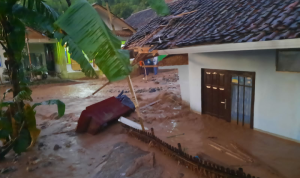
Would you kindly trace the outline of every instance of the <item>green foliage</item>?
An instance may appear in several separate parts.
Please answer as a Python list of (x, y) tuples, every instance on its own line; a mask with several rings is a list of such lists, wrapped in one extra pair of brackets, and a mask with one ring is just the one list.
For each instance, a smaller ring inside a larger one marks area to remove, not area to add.
[(67, 4), (66, 0), (45, 0), (45, 3), (49, 5), (51, 7), (60, 15), (64, 13), (68, 8), (68, 4)]
[(1, 117), (0, 120), (0, 139), (4, 139), (8, 138), (8, 137), (12, 132), (12, 126), (11, 122), (8, 117)]
[(14, 98), (15, 103), (16, 102), (20, 102), (24, 100), (32, 101), (31, 95), (32, 91), (30, 89), (28, 90), (24, 90), (20, 91)]
[(22, 129), (20, 133), (18, 138), (15, 141), (13, 145), (13, 149), (15, 153), (19, 154), (26, 151), (29, 146), (31, 142), (30, 131), (29, 133), (28, 129)]
[(65, 112), (65, 104), (59, 100), (47, 100), (49, 101), (45, 101), (40, 103), (36, 103), (32, 106), (33, 110), (36, 106), (45, 105), (52, 105), (56, 104), (57, 105), (58, 113), (59, 117), (63, 116)]
[[(35, 29), (41, 32), (42, 32), (48, 36), (51, 37), (54, 35), (52, 34), (55, 29), (54, 30), (53, 24), (57, 17), (56, 16), (58, 15), (52, 15), (54, 16), (50, 18), (41, 14), (36, 11), (31, 10), (24, 7), (18, 4), (17, 4), (13, 6), (12, 11), (13, 15), (22, 21), (25, 25)], [(24, 36), (24, 43), (25, 43), (25, 38)], [(22, 51), (23, 49), (25, 44), (24, 45), (23, 45)], [(53, 8), (52, 11), (54, 11)]]
[(9, 49), (14, 52), (15, 56), (15, 59), (18, 61), (16, 62), (20, 62), (22, 57), (22, 53), (21, 53), (25, 45), (25, 32), (24, 34), (25, 29), (25, 25), (17, 18), (12, 17), (10, 21), (10, 24), (12, 27), (10, 31), (11, 32), (6, 35), (7, 37), (7, 44)]
[[(110, 8), (111, 12), (117, 16), (124, 19), (128, 18), (132, 13), (135, 13), (145, 9), (150, 8), (150, 4), (154, 10), (156, 10), (159, 15), (168, 15), (168, 9), (164, 1), (165, 0), (107, 0), (108, 3)], [(62, 14), (66, 11), (68, 7), (66, 1), (64, 0), (55, 0), (57, 1), (50, 0), (45, 1), (54, 9), (60, 14)], [(97, 3), (105, 7), (106, 7), (106, 0), (87, 0), (90, 4)]]
[(163, 16), (169, 15), (170, 12), (169, 9), (168, 5), (166, 4), (164, 0), (149, 0), (149, 3), (152, 9), (155, 10), (158, 15)]
[(98, 76), (88, 60), (86, 58), (82, 50), (81, 49), (73, 40), (69, 35), (64, 35), (60, 33), (55, 33), (55, 37), (59, 40), (62, 41), (61, 44), (67, 44), (69, 48), (69, 53), (71, 53), (71, 56), (69, 56), (79, 64), (81, 68), (83, 73), (85, 73), (86, 76), (93, 78), (97, 78)]
[[(12, 149), (18, 154), (25, 151), (34, 145), (40, 133), (40, 130), (36, 128), (36, 121), (34, 108), (27, 104), (23, 105), (25, 100), (32, 101), (31, 96), (32, 92), (27, 83), (24, 82), (24, 71), (19, 65), (21, 60), (22, 52), (25, 45), (25, 26), (29, 26), (43, 32), (48, 35), (51, 36), (55, 30), (53, 23), (58, 18), (58, 14), (50, 6), (46, 4), (44, 0), (0, 0), (0, 42), (2, 47), (5, 51), (5, 55), (10, 63), (10, 75), (12, 76), (13, 84), (13, 89), (9, 89), (3, 94), (3, 98), (0, 102), (0, 138), (6, 146), (0, 147), (0, 158), (2, 158)], [(60, 117), (65, 113), (65, 104), (58, 100), (53, 100), (35, 104), (35, 106), (46, 104), (57, 104)], [(5, 101), (6, 94), (13, 91), (14, 98), (13, 101)], [(44, 68), (34, 69), (40, 73), (46, 70)], [(7, 107), (6, 111), (3, 111), (3, 107)]]
[(112, 6), (111, 7), (111, 12), (118, 16), (119, 17), (121, 17), (125, 19), (129, 17), (133, 12), (134, 10), (130, 4), (123, 2), (121, 3), (116, 4)]
[(31, 72), (35, 75), (41, 75), (49, 70), (46, 69), (48, 68), (44, 66), (42, 67), (33, 67), (32, 65), (32, 69), (28, 72)]
[[(58, 20), (55, 24), (65, 31), (68, 35), (64, 37), (60, 37), (64, 41), (71, 42), (70, 44), (68, 43), (70, 51), (78, 51), (79, 48), (86, 54), (89, 59), (95, 59), (95, 62), (97, 65), (110, 81), (115, 81), (120, 80), (124, 78), (130, 74), (131, 68), (129, 58), (129, 52), (126, 50), (121, 50), (121, 42), (116, 36), (112, 34), (110, 29), (107, 27), (98, 14), (90, 4), (85, 0), (78, 0), (72, 4), (72, 5)], [(77, 49), (72, 49), (74, 44), (76, 44)], [(88, 70), (85, 67), (84, 70)], [(93, 68), (89, 69), (93, 71)]]

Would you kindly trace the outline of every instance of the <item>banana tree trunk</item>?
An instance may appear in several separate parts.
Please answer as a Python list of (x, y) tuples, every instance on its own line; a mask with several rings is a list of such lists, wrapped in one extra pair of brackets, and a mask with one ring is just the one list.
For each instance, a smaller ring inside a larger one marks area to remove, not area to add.
[(12, 85), (13, 93), (13, 97), (15, 97), (20, 91), (19, 79), (18, 74), (19, 67), (17, 63), (14, 62), (16, 61), (12, 61), (13, 65), (12, 63), (11, 70), (11, 77)]

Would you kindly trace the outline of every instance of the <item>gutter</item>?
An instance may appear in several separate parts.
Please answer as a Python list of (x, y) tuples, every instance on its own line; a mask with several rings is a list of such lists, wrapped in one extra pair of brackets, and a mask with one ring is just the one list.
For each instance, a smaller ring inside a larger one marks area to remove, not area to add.
[(264, 41), (253, 42), (237, 43), (216, 44), (212, 45), (204, 45), (188, 47), (180, 48), (168, 49), (162, 50), (158, 50), (158, 54), (161, 55), (175, 54), (194, 53), (201, 53), (216, 52), (237, 51), (261, 50), (276, 49), (287, 49), (300, 48), (300, 38), (296, 39), (286, 39), (282, 40)]

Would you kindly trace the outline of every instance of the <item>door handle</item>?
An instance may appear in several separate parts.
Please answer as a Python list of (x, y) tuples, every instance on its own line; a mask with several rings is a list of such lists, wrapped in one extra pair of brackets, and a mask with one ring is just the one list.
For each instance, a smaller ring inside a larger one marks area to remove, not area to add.
[(220, 103), (225, 105), (225, 110), (226, 108), (226, 98), (224, 102), (222, 102)]

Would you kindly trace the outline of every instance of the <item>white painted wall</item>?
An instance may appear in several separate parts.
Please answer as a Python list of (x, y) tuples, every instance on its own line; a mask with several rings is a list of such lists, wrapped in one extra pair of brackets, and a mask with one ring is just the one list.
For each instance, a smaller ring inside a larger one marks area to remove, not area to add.
[(181, 91), (181, 95), (182, 101), (188, 104), (190, 103), (190, 99), (189, 84), (189, 72), (188, 74), (189, 66), (187, 65), (181, 65), (176, 67), (178, 68), (179, 82)]
[[(224, 52), (189, 54), (188, 74), (186, 70), (179, 70), (180, 76), (189, 74), (189, 87), (181, 87), (183, 93), (189, 92), (190, 103), (191, 109), (197, 112), (201, 112), (201, 68), (232, 70), (256, 72), (254, 115), (254, 128), (300, 141), (300, 73), (290, 73), (276, 72), (275, 66), (276, 54), (275, 50), (259, 50), (254, 51)], [(181, 86), (186, 85), (183, 82)], [(181, 72), (185, 72), (185, 74), (181, 74)]]

